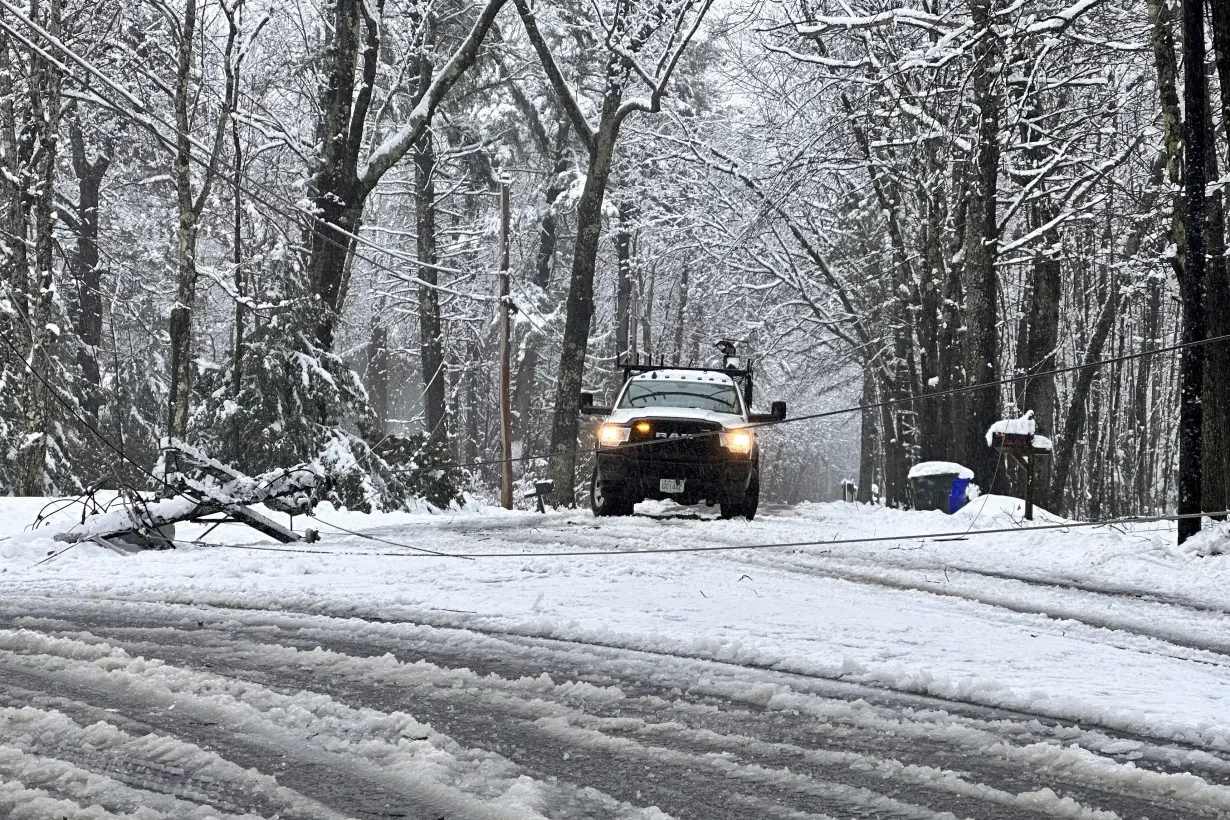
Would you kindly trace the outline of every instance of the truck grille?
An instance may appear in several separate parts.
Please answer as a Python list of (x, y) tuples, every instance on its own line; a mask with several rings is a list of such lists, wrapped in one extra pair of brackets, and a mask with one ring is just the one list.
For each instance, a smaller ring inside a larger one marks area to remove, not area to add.
[(634, 428), (631, 433), (629, 443), (640, 445), (629, 449), (628, 454), (640, 460), (667, 462), (688, 461), (711, 458), (720, 453), (721, 445), (717, 432), (723, 428), (719, 423), (689, 420), (659, 419), (647, 419), (652, 427), (649, 433), (641, 433)]

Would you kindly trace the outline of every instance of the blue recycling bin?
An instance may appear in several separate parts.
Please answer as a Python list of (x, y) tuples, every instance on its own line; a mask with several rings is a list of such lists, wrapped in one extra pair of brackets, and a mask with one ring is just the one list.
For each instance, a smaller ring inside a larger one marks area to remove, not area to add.
[(952, 482), (951, 492), (949, 498), (949, 506), (947, 512), (950, 514), (954, 513), (963, 507), (967, 502), (966, 494), (971, 480), (970, 478), (955, 477)]

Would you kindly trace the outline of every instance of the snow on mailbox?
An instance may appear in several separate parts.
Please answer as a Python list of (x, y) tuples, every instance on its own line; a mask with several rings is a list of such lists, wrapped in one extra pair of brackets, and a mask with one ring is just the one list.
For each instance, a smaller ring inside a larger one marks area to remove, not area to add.
[(1034, 436), (1036, 432), (1036, 423), (1031, 409), (1018, 419), (1006, 419), (995, 422), (987, 431), (986, 438), (988, 447), (1015, 447), (1032, 446)]
[(1035, 457), (1049, 455), (1052, 449), (1052, 443), (1049, 438), (1037, 434), (1034, 413), (1031, 409), (1017, 419), (1003, 419), (992, 424), (985, 434), (988, 446), (1016, 461), (1025, 471), (1026, 481), (1024, 497), (1026, 520), (1033, 520), (1033, 500), (1035, 476)]

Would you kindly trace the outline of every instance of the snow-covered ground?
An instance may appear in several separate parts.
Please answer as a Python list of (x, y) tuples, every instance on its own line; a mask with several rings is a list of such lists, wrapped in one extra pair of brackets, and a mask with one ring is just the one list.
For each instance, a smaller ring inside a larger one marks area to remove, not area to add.
[[(718, 521), (710, 510), (645, 503), (633, 519), (597, 519), (582, 511), (540, 514), (476, 507), (449, 513), (363, 515), (319, 508), (320, 543), (284, 547), (236, 526), (178, 528), (179, 549), (121, 555), (90, 543), (66, 547), (50, 538), (81, 512), (69, 507), (38, 531), (25, 531), (45, 500), (0, 500), (0, 817), (382, 816), (301, 773), (319, 771), (420, 808), (416, 817), (845, 817), (1230, 817), (1230, 578), (1221, 530), (1177, 550), (1172, 524), (1028, 531), (1017, 500), (988, 495), (952, 516), (837, 503), (765, 509), (756, 521)], [(733, 790), (724, 814), (644, 778), (590, 772), (585, 758), (638, 760), (686, 773), (707, 767)], [(117, 760), (130, 754), (155, 772), (127, 778)], [(767, 544), (796, 546), (687, 552), (644, 551)], [(180, 772), (185, 790), (167, 789), (158, 765)], [(456, 717), (462, 712), (490, 711), (483, 726)], [(405, 703), (372, 690), (420, 693)], [(879, 771), (873, 781), (833, 773)], [(816, 740), (845, 726), (846, 740)], [(791, 720), (764, 736), (775, 717)], [(896, 737), (885, 749), (873, 736)]]

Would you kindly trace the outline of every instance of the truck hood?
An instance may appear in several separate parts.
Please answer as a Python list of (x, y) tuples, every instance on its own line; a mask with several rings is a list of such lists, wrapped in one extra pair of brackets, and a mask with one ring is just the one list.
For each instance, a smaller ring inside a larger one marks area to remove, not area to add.
[(605, 423), (626, 424), (643, 419), (673, 419), (702, 421), (718, 423), (727, 429), (731, 429), (745, 426), (749, 423), (740, 415), (692, 408), (660, 407), (650, 408), (624, 408), (618, 409), (605, 419)]

